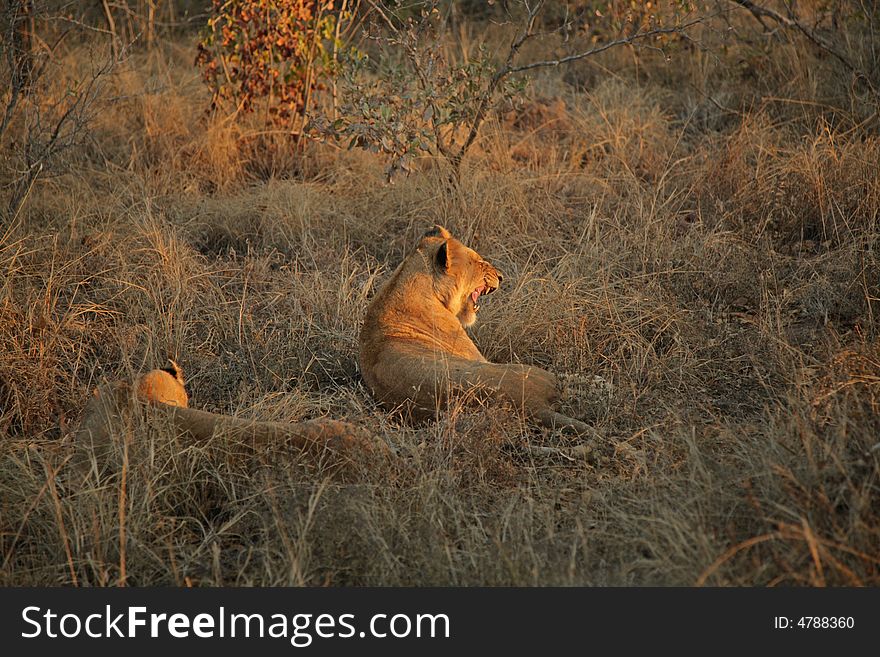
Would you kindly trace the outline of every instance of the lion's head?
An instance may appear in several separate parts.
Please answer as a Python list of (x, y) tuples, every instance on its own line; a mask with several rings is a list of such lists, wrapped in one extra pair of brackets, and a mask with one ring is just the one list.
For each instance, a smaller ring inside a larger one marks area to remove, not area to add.
[(425, 234), (418, 248), (426, 258), (432, 273), (434, 294), (447, 309), (456, 316), (464, 327), (471, 326), (476, 320), (480, 297), (491, 293), (498, 288), (503, 278), (500, 272), (477, 253), (454, 238), (449, 231), (441, 226), (435, 226)]

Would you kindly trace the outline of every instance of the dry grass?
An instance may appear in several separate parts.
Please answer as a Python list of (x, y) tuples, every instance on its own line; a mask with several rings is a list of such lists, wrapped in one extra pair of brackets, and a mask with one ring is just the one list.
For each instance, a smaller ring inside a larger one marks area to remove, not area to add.
[[(880, 155), (877, 121), (841, 85), (839, 71), (805, 45), (729, 46), (718, 56), (684, 52), (670, 65), (621, 53), (537, 79), (528, 106), (487, 126), (457, 191), (448, 190), (430, 163), (393, 186), (383, 185), (382, 164), (370, 155), (315, 146), (297, 158), (275, 138), (253, 136), (251, 128), (202, 118), (206, 97), (191, 66), (192, 42), (183, 39), (136, 55), (113, 79), (113, 97), (69, 173), (37, 183), (20, 219), (0, 240), (0, 584), (371, 585), (880, 584), (880, 344), (878, 340)], [(593, 460), (576, 462), (524, 458), (518, 443), (553, 444), (567, 439), (538, 432), (504, 409), (453, 408), (435, 424), (411, 427), (374, 406), (359, 377), (356, 361), (358, 324), (371, 293), (429, 223), (444, 223), (505, 271), (505, 287), (484, 306), (474, 339), (490, 359), (537, 363), (562, 374), (569, 384), (568, 408), (607, 436)], [(185, 365), (193, 407), (250, 417), (290, 421), (325, 415), (365, 425), (401, 449), (401, 458), (340, 483), (306, 463), (259, 455), (247, 463), (228, 458), (222, 435), (210, 447), (187, 447), (160, 422), (120, 427), (119, 458), (80, 485), (68, 460), (67, 435), (95, 384), (163, 363), (169, 354)], [(68, 54), (70, 74), (87, 65), (75, 48)], [(595, 375), (612, 384), (610, 391), (588, 384)]]

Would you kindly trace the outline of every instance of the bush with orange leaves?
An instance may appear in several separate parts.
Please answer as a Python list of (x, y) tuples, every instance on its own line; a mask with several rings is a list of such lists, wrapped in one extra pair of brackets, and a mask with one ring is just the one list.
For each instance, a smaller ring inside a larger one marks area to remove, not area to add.
[(202, 69), (204, 79), (212, 92), (211, 111), (225, 106), (236, 112), (263, 111), (265, 123), (290, 125), (293, 131), (296, 121), (313, 102), (315, 92), (323, 88), (327, 79), (336, 73), (335, 53), (339, 37), (336, 23), (346, 17), (345, 2), (337, 9), (334, 0), (212, 0), (212, 12), (198, 47), (196, 62)]

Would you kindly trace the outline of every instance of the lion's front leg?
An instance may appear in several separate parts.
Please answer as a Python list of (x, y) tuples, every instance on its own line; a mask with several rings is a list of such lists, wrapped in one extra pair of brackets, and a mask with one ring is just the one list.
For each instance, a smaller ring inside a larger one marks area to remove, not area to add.
[(559, 397), (559, 387), (556, 377), (551, 373), (538, 367), (515, 364), (500, 365), (496, 364), (489, 364), (498, 381), (500, 390), (521, 407), (528, 414), (546, 427), (574, 433), (583, 436), (595, 437), (597, 432), (584, 422), (557, 412), (553, 408)]

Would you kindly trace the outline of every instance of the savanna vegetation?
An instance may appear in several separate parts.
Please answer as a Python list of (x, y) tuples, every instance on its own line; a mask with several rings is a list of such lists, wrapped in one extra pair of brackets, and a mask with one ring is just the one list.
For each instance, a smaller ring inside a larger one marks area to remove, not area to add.
[[(272, 38), (256, 29), (261, 49), (237, 31), (248, 3), (169, 0), (80, 2), (3, 0), (0, 171), (0, 585), (880, 585), (880, 123), (880, 4), (872, 0), (478, 2), (251, 2), (258, 12), (295, 11)], [(453, 403), (436, 422), (415, 425), (375, 405), (357, 372), (358, 328), (370, 296), (430, 225), (443, 224), (506, 274), (501, 289), (483, 303), (473, 340), (492, 361), (533, 363), (559, 374), (567, 389), (562, 411), (593, 425), (602, 439), (575, 458), (522, 450), (522, 445), (565, 447), (586, 440), (537, 428), (507, 407)], [(328, 416), (360, 425), (398, 452), (340, 475), (311, 460), (273, 450), (244, 457), (227, 435), (196, 445), (147, 413), (118, 426), (118, 443), (106, 467), (74, 468), (74, 431), (94, 386), (164, 365), (170, 355), (185, 368), (191, 407), (281, 423)], [(259, 78), (243, 74), (259, 54)]]

